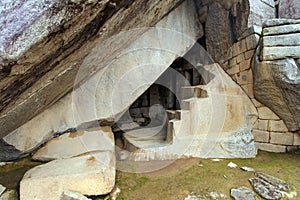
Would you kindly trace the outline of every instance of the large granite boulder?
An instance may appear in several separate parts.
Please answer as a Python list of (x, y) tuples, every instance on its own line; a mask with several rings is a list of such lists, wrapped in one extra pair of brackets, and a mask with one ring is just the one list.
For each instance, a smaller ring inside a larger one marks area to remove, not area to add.
[[(68, 0), (64, 1), (54, 0), (27, 0), (23, 1), (5, 1), (0, 4), (0, 106), (0, 139), (35, 116), (40, 113), (72, 89), (77, 72), (84, 59), (91, 51), (95, 45), (104, 41), (115, 34), (134, 28), (153, 26), (180, 2), (179, 0), (168, 0), (164, 1), (156, 0), (151, 1), (141, 0), (122, 0), (117, 2), (104, 0), (78, 1)], [(129, 37), (119, 41), (118, 45), (104, 45), (105, 53), (101, 60), (103, 64), (115, 56), (114, 52), (125, 47), (140, 35), (143, 31), (135, 31)]]
[(25, 200), (40, 199), (59, 200), (63, 193), (63, 192), (68, 190), (78, 192), (84, 195), (99, 195), (108, 194), (113, 189), (115, 182), (115, 155), (111, 152), (108, 151), (104, 152), (94, 152), (90, 154), (68, 159), (61, 159), (49, 162), (49, 163), (35, 167), (28, 171), (24, 176), (20, 184), (20, 199)]
[[(23, 125), (12, 132), (3, 139), (7, 144), (13, 146), (19, 151), (21, 155), (32, 151), (48, 140), (58, 132), (64, 132), (69, 129), (82, 128), (92, 122), (98, 123), (98, 120), (112, 122), (134, 102), (172, 63), (176, 58), (182, 56), (194, 45), (197, 38), (201, 37), (203, 33), (202, 27), (197, 20), (197, 15), (193, 0), (189, 0), (184, 2), (157, 23), (153, 28), (145, 30), (144, 29), (129, 31), (123, 33), (115, 36), (104, 42), (98, 41), (97, 45), (91, 50), (84, 60), (76, 78), (76, 83), (81, 86), (75, 87), (72, 93), (69, 93), (53, 105)], [(109, 51), (116, 48), (122, 48), (118, 45), (124, 40), (131, 39), (135, 34), (142, 30), (143, 34), (134, 40), (130, 40), (131, 43), (125, 48), (113, 52)], [(102, 49), (106, 49), (104, 54)], [(0, 161), (2, 156), (0, 151)]]

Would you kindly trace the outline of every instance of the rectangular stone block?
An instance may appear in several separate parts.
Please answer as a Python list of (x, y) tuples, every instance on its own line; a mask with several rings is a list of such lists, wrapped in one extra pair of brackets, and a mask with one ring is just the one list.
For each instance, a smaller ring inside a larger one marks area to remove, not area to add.
[(262, 107), (265, 105), (262, 104), (254, 98), (252, 99), (251, 99), (256, 108)]
[(258, 119), (258, 129), (262, 130), (266, 130), (267, 132), (268, 128), (269, 120), (264, 120)]
[(293, 145), (298, 146), (300, 145), (300, 134), (298, 133), (294, 133), (294, 140)]
[(262, 42), (263, 40), (263, 45), (264, 47), (281, 46), (299, 46), (298, 48), (300, 48), (300, 37), (300, 33), (297, 33), (293, 34), (278, 35), (270, 36), (264, 36)]
[(251, 35), (246, 38), (246, 42), (247, 50), (251, 50), (256, 48), (259, 42), (260, 36), (256, 34), (252, 34), (254, 35)]
[(268, 19), (267, 21), (266, 19), (262, 25), (265, 29), (265, 27), (270, 27), (283, 25), (294, 24), (300, 24), (300, 19), (294, 20), (296, 19)]
[(273, 144), (289, 145), (293, 145), (293, 142), (294, 138), (293, 133), (287, 132), (283, 133), (279, 132), (270, 132), (270, 143)]
[(246, 59), (249, 60), (247, 59), (251, 60), (251, 59), (254, 55), (255, 51), (254, 50), (250, 50), (246, 52), (245, 53), (245, 59)]
[(241, 62), (245, 61), (244, 53), (242, 53), (238, 55), (237, 58), (237, 63), (241, 63)]
[(251, 83), (252, 85), (253, 81), (253, 76), (251, 68), (250, 70), (247, 70), (239, 73), (237, 77), (238, 78), (237, 82), (241, 85), (249, 84)]
[(225, 61), (222, 65), (223, 69), (227, 70), (228, 68), (229, 70), (229, 61)]
[(262, 119), (269, 119), (280, 120), (280, 118), (272, 111), (268, 108), (264, 106), (265, 107), (259, 107), (258, 110), (259, 118)]
[(231, 67), (237, 64), (237, 59), (238, 58), (234, 57), (230, 59), (229, 62), (229, 66)]
[(271, 35), (277, 35), (282, 34), (295, 33), (300, 32), (300, 24), (290, 24), (286, 25), (278, 26), (264, 28), (263, 30), (263, 34), (264, 36)]
[(279, 47), (263, 47), (261, 55), (261, 59), (264, 60), (275, 60), (287, 58), (293, 57), (294, 58), (300, 58), (300, 46), (287, 46), (281, 47), (277, 46)]
[(240, 68), (240, 71), (244, 71), (250, 68), (251, 66), (251, 60), (249, 59), (247, 60), (245, 60), (239, 64)]
[(242, 39), (244, 40), (241, 40), (238, 42), (240, 51), (242, 52), (246, 52), (247, 51), (246, 40), (247, 39)]
[(244, 85), (240, 86), (242, 87), (244, 91), (247, 95), (249, 98), (254, 98), (254, 94), (253, 85), (252, 83)]
[(233, 46), (232, 46), (228, 49), (227, 54), (227, 58), (230, 59), (233, 57)]
[(265, 151), (269, 152), (282, 153), (286, 152), (286, 146), (278, 145), (271, 144), (267, 143), (263, 143), (257, 142), (256, 145), (259, 150)]
[(239, 44), (238, 43), (234, 43), (233, 46), (233, 56), (236, 56), (241, 53)]
[(282, 120), (271, 120), (269, 121), (269, 125), (268, 129), (269, 131), (278, 132), (288, 132), (288, 130), (285, 124)]
[(231, 75), (239, 73), (239, 65), (237, 64), (233, 66), (231, 66), (231, 67), (228, 71), (227, 69), (227, 73)]
[(254, 129), (253, 128), (252, 133), (254, 137), (254, 140), (257, 142), (269, 142), (269, 132), (267, 131), (260, 130)]

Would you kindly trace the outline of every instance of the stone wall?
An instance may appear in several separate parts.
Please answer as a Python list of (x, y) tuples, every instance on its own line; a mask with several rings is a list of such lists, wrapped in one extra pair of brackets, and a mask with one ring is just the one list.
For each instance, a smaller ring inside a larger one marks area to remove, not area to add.
[[(227, 59), (221, 61), (223, 67), (232, 78), (236, 82), (240, 85), (256, 107), (258, 112), (258, 120), (252, 120), (253, 124), (253, 128), (252, 132), (256, 141), (258, 149), (273, 152), (282, 152), (291, 151), (299, 148), (300, 142), (300, 134), (297, 133), (298, 128), (296, 125), (299, 117), (297, 105), (299, 105), (297, 98), (299, 95), (299, 83), (296, 82), (299, 78), (299, 69), (292, 64), (293, 68), (289, 71), (285, 71), (285, 76), (292, 76), (293, 83), (289, 84), (279, 83), (282, 87), (287, 86), (281, 90), (276, 89), (275, 82), (266, 78), (268, 74), (272, 74), (271, 70), (268, 72), (261, 71), (266, 69), (266, 65), (270, 64), (271, 60), (275, 62), (281, 62), (283, 66), (282, 68), (289, 69), (286, 65), (291, 63), (291, 58), (295, 58), (295, 62), (299, 62), (299, 43), (298, 35), (299, 29), (298, 21), (284, 20), (270, 20), (263, 25), (263, 29), (258, 26), (254, 26), (248, 29), (230, 48), (227, 53)], [(277, 51), (272, 51), (272, 48), (281, 48)], [(279, 75), (273, 80), (281, 80)], [(264, 102), (268, 107), (258, 101), (258, 99)], [(259, 56), (264, 62), (259, 62)], [(283, 95), (289, 95), (289, 98), (283, 97)], [(292, 112), (288, 116), (288, 109)], [(260, 80), (264, 77), (264, 83)], [(272, 86), (264, 86), (265, 83)], [(295, 102), (285, 102), (290, 100)], [(262, 49), (260, 54), (260, 45)], [(276, 24), (280, 25), (276, 28)]]

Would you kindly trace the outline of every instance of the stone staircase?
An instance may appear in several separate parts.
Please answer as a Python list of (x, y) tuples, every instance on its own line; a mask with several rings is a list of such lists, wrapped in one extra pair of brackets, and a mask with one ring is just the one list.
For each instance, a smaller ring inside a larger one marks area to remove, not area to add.
[(125, 149), (131, 152), (127, 159), (137, 161), (160, 160), (176, 159), (183, 157), (212, 157), (216, 158), (231, 157), (252, 157), (256, 155), (256, 150), (251, 133), (251, 129), (249, 121), (251, 113), (255, 113), (252, 103), (243, 92), (223, 71), (217, 64), (204, 67), (215, 75), (213, 79), (206, 81), (207, 85), (202, 85), (183, 87), (181, 91), (182, 95), (181, 110), (167, 110), (168, 121), (165, 126), (157, 128), (144, 128), (124, 133)]

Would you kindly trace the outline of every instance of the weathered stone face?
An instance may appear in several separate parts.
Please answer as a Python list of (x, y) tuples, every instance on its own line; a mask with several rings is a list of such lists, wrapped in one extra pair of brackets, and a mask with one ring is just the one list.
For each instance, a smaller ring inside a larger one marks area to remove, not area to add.
[(292, 58), (287, 60), (271, 61), (259, 63), (255, 64), (254, 77), (254, 86), (255, 96), (258, 100), (266, 105), (272, 109), (280, 118), (284, 120), (287, 126), (290, 131), (294, 131), (299, 130), (300, 124), (299, 118), (300, 114), (299, 106), (300, 84), (299, 86), (300, 80), (299, 81), (300, 74), (299, 69)]
[[(287, 20), (279, 19), (277, 20), (271, 20), (264, 23), (261, 48), (260, 61), (257, 59), (254, 60), (253, 70), (254, 82), (254, 89), (255, 97), (261, 102), (266, 105), (280, 117), (285, 123), (289, 131), (298, 131), (300, 128), (300, 122), (299, 118), (300, 114), (299, 102), (300, 90), (300, 71), (296, 61), (300, 58), (300, 53), (299, 32), (300, 34), (299, 20)], [(287, 131), (283, 125), (276, 125), (280, 122), (271, 121), (269, 130), (272, 131), (276, 130), (280, 132), (283, 131)]]
[[(1, 27), (2, 38), (6, 39), (1, 42), (0, 51), (0, 75), (1, 79), (0, 84), (0, 125), (1, 129), (0, 136), (1, 138), (9, 133), (35, 116), (47, 107), (67, 93), (73, 86), (77, 71), (83, 60), (90, 52), (96, 44), (119, 32), (133, 28), (152, 26), (173, 8), (180, 0), (154, 1), (149, 2), (142, 0), (138, 0), (134, 1), (124, 0), (114, 3), (107, 1), (84, 1), (85, 3), (78, 4), (71, 1), (42, 1), (28, 0), (9, 5), (12, 9), (1, 10), (3, 14), (0, 18), (0, 23), (4, 24), (7, 18), (12, 19), (12, 21)], [(136, 32), (129, 37), (123, 40), (119, 45), (114, 47), (107, 45), (106, 52), (103, 62), (104, 63), (112, 53), (124, 48), (131, 41), (141, 34), (141, 32)], [(15, 17), (19, 12), (26, 14), (28, 10), (31, 14), (21, 19)], [(16, 23), (24, 28), (15, 27), (13, 32), (9, 31)], [(42, 11), (42, 15), (39, 15), (40, 11), (32, 11), (32, 6)]]
[(115, 155), (111, 152), (95, 152), (93, 153), (73, 158), (55, 160), (43, 165), (38, 166), (26, 172), (20, 184), (20, 197), (22, 200), (43, 199), (59, 200), (63, 192), (67, 190), (76, 191), (85, 195), (101, 195), (109, 193), (113, 189), (115, 182)]
[(205, 31), (206, 43), (207, 49), (216, 62), (226, 59), (227, 51), (239, 38), (243, 37), (248, 28), (254, 26), (261, 26), (264, 20), (274, 18), (275, 16), (275, 6), (273, 1), (251, 0), (241, 0), (219, 1), (214, 1), (210, 0), (199, 3), (198, 1), (199, 14), (200, 18), (205, 25)]
[[(3, 139), (9, 144), (11, 144), (23, 154), (30, 152), (51, 138), (57, 132), (63, 132), (71, 128), (75, 128), (87, 122), (108, 119), (114, 119), (117, 115), (127, 109), (172, 63), (177, 57), (182, 56), (193, 46), (195, 42), (203, 33), (201, 24), (198, 23), (195, 8), (192, 0), (190, 0), (180, 5), (156, 24), (155, 28), (147, 29), (141, 29), (144, 33), (133, 41), (131, 37), (136, 34), (137, 30), (129, 31), (104, 42), (98, 42), (94, 48), (88, 52), (90, 53), (84, 60), (75, 81), (79, 82), (83, 79), (90, 78), (78, 87), (74, 88), (73, 93), (69, 93), (49, 108), (9, 134)], [(121, 48), (119, 45), (121, 41), (127, 40), (132, 43), (126, 48)], [(96, 67), (97, 70), (92, 77), (89, 73)], [(103, 49), (107, 50), (103, 54)]]
[(300, 2), (297, 0), (280, 0), (279, 3), (279, 16), (280, 18), (293, 19), (299, 19), (300, 17)]

